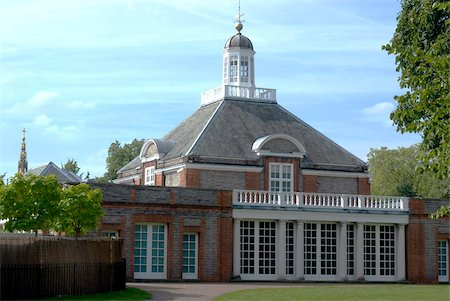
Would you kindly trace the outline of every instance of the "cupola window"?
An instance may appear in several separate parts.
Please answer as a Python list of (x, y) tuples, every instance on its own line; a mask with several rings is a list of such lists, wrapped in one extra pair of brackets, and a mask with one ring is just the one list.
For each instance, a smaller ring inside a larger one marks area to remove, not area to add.
[(230, 66), (230, 71), (229, 75), (230, 77), (230, 82), (237, 82), (238, 80), (238, 56), (233, 55), (232, 57), (231, 55)]
[(240, 69), (240, 78), (242, 82), (248, 82), (249, 65), (248, 58), (247, 56), (243, 56), (242, 58), (241, 56)]

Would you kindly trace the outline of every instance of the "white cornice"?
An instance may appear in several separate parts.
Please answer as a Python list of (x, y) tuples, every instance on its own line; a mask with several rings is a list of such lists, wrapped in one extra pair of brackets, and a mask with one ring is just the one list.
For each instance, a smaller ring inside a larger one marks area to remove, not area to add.
[(304, 153), (297, 152), (285, 153), (278, 152), (274, 152), (267, 150), (260, 150), (255, 153), (259, 156), (269, 156), (276, 157), (295, 158), (302, 158), (304, 157)]
[(336, 177), (357, 178), (371, 178), (373, 174), (361, 172), (355, 172), (335, 171), (319, 170), (305, 169), (301, 169), (301, 173), (304, 175), (326, 176), (329, 177)]

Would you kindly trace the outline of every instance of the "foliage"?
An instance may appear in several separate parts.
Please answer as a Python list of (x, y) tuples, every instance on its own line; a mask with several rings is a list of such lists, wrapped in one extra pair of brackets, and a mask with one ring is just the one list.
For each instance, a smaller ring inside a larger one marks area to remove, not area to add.
[(78, 162), (72, 158), (70, 159), (68, 159), (66, 163), (61, 166), (64, 169), (72, 172), (77, 175), (78, 175), (85, 180), (89, 179), (90, 175), (90, 173), (89, 171), (87, 172), (85, 177), (83, 178), (84, 173), (79, 174), (80, 169), (78, 165)]
[(60, 216), (57, 229), (62, 232), (64, 232), (68, 235), (78, 237), (86, 234), (87, 232), (96, 228), (100, 219), (104, 215), (101, 207), (102, 197), (102, 193), (100, 189), (96, 189), (92, 190), (89, 185), (82, 183), (81, 184), (70, 186), (62, 190), (63, 196), (60, 206)]
[(274, 300), (283, 301), (291, 300), (304, 301), (320, 301), (324, 300), (331, 301), (357, 301), (361, 300), (370, 301), (390, 300), (403, 301), (412, 301), (419, 300), (421, 301), (448, 300), (448, 285), (437, 286), (435, 285), (409, 285), (389, 284), (379, 285), (381, 284), (360, 285), (321, 285), (320, 288), (316, 286), (308, 287), (307, 286), (293, 287), (286, 286), (279, 288), (263, 288), (247, 290), (242, 290), (225, 294), (214, 299), (214, 301), (239, 300), (246, 301), (251, 300), (270, 301)]
[(106, 181), (110, 181), (117, 178), (117, 171), (128, 163), (132, 160), (137, 156), (138, 156), (143, 144), (144, 144), (144, 139), (139, 140), (135, 139), (131, 143), (121, 146), (120, 142), (116, 140), (110, 146), (108, 150), (108, 156), (106, 160), (107, 166), (107, 171), (104, 176)]
[(446, 206), (444, 206), (440, 207), (437, 211), (431, 214), (430, 213), (430, 218), (433, 219), (438, 219), (444, 217), (450, 217), (450, 205)]
[(12, 180), (9, 185), (2, 185), (0, 188), (0, 219), (6, 219), (5, 228), (8, 231), (20, 230), (29, 231), (48, 230), (52, 229), (58, 217), (59, 204), (61, 197), (61, 191), (57, 178), (53, 175), (42, 177), (31, 174), (23, 175), (17, 174)]
[(422, 138), (420, 158), (423, 164), (423, 168), (431, 171), (441, 178), (448, 178), (450, 171), (450, 56), (450, 2), (443, 0), (401, 0), (402, 10), (397, 18), (398, 24), (390, 44), (383, 46), (384, 50), (396, 57), (396, 70), (400, 72), (399, 85), (406, 92), (402, 95), (393, 97), (397, 102), (397, 107), (391, 114), (391, 118), (399, 131), (421, 133)]
[(450, 179), (437, 179), (431, 171), (425, 171), (421, 172), (419, 169), (420, 163), (416, 160), (420, 155), (421, 151), (418, 145), (414, 145), (409, 147), (402, 147), (395, 149), (389, 149), (385, 147), (378, 149), (371, 149), (368, 155), (369, 172), (373, 174), (371, 185), (372, 193), (378, 195), (393, 195), (413, 197), (440, 198), (448, 197), (449, 193)]
[(45, 300), (148, 300), (152, 298), (151, 294), (141, 289), (135, 288), (131, 288), (129, 287), (124, 290), (104, 293), (103, 294), (99, 294), (76, 296), (69, 296), (57, 297), (42, 299)]
[(70, 159), (68, 159), (66, 163), (62, 165), (62, 168), (69, 171), (73, 172), (74, 174), (78, 174), (79, 170), (80, 172), (80, 167), (79, 169), (77, 161), (72, 158)]

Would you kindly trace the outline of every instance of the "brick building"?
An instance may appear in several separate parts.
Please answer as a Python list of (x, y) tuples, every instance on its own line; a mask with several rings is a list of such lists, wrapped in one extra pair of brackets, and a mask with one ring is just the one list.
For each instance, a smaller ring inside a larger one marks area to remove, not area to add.
[[(121, 196), (117, 199), (106, 190), (104, 206), (107, 214), (102, 224), (103, 235), (119, 235), (125, 239), (125, 253), (130, 263), (127, 276), (136, 279), (198, 279), (206, 281), (224, 281), (234, 278), (246, 280), (337, 281), (405, 281), (407, 270), (417, 279), (418, 272), (406, 268), (406, 229), (409, 219), (408, 199), (404, 198), (371, 196), (369, 177), (366, 164), (278, 104), (275, 89), (255, 87), (254, 51), (252, 42), (241, 33), (242, 24), (238, 22), (237, 33), (226, 41), (223, 53), (223, 81), (221, 86), (203, 93), (200, 108), (161, 139), (150, 139), (145, 142), (138, 157), (119, 170), (116, 184), (134, 184), (139, 186), (109, 186), (110, 190)], [(448, 255), (448, 231), (446, 243), (438, 248)], [(415, 234), (408, 230), (408, 238)]]

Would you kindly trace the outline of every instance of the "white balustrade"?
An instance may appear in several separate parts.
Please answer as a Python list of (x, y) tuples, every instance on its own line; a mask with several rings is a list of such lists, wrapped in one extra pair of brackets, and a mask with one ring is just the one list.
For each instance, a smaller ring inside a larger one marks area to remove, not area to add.
[(225, 98), (235, 98), (261, 101), (262, 102), (276, 102), (276, 89), (261, 88), (253, 87), (236, 86), (230, 85), (223, 85), (216, 88), (203, 92), (201, 98), (201, 104), (204, 105)]
[(356, 209), (363, 210), (405, 211), (409, 210), (407, 198), (387, 196), (355, 195), (299, 192), (287, 193), (289, 192), (276, 192), (256, 190), (233, 190), (233, 204), (238, 205), (273, 206), (293, 207), (316, 208)]

